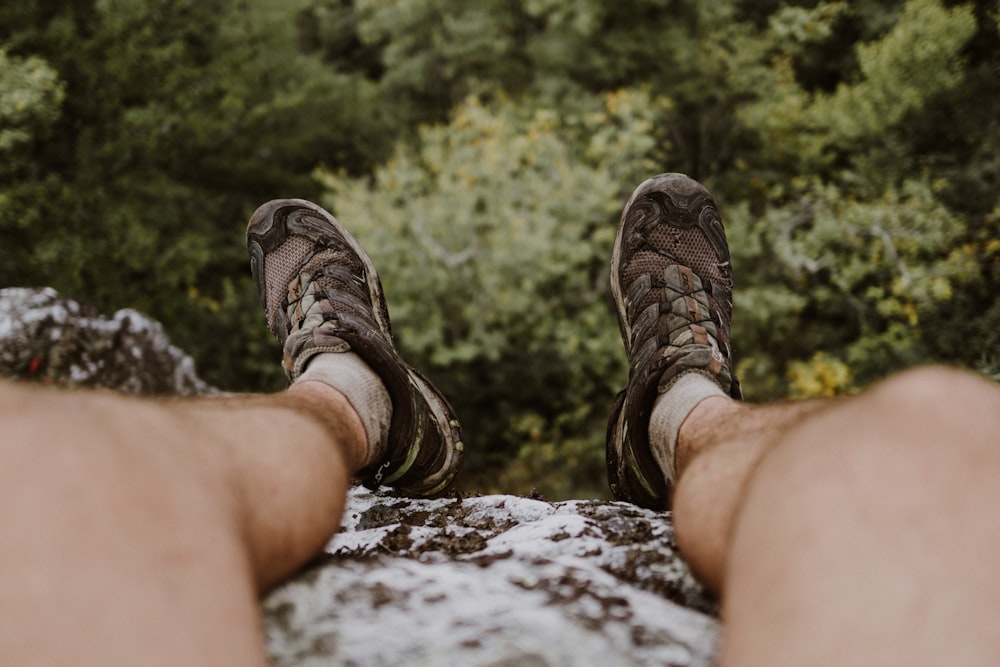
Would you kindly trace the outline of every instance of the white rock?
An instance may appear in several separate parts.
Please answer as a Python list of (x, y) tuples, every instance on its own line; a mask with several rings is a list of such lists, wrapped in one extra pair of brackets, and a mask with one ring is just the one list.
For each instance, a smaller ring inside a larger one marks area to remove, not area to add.
[(540, 665), (711, 665), (718, 628), (713, 603), (677, 556), (668, 514), (649, 512), (625, 503), (574, 501), (553, 504), (509, 495), (432, 501), (396, 498), (352, 489), (342, 527), (326, 548), (326, 558), (271, 594), (264, 603), (268, 647), (275, 666), (299, 665)]

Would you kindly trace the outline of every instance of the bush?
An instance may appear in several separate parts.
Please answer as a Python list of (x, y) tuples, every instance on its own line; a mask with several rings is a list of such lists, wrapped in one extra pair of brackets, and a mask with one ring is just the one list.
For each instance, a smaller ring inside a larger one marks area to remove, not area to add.
[(593, 100), (589, 108), (570, 115), (507, 101), (486, 106), (472, 97), (456, 110), (449, 124), (422, 128), (417, 146), (402, 148), (368, 180), (324, 172), (319, 175), (329, 192), (325, 201), (370, 251), (382, 277), (403, 356), (429, 373), (454, 402), (468, 434), (470, 484), (496, 488), (486, 473), (514, 457), (527, 472), (538, 473), (524, 448), (542, 442), (553, 448), (592, 452), (558, 462), (563, 481), (578, 476), (587, 488), (605, 487), (592, 462), (602, 454), (604, 422), (615, 390), (624, 383), (623, 355), (609, 298), (607, 272), (619, 208), (630, 190), (653, 169), (645, 157), (654, 146), (651, 130), (656, 115), (669, 105), (644, 92), (624, 90)]

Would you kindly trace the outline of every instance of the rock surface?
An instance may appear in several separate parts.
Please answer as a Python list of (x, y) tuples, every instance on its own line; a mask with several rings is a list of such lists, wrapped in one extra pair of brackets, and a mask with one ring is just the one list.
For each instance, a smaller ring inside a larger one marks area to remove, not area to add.
[(132, 394), (165, 394), (186, 396), (198, 394), (214, 393), (214, 389), (197, 377), (193, 360), (170, 343), (160, 323), (132, 309), (122, 309), (109, 318), (74, 300), (63, 297), (50, 288), (7, 288), (0, 290), (0, 377), (13, 377), (75, 387), (109, 388)]
[(267, 597), (263, 604), (269, 652), (276, 667), (300, 665), (426, 665), (513, 666), (645, 665), (710, 666), (718, 629), (713, 603), (678, 557), (668, 514), (656, 513), (623, 503), (587, 500), (552, 503), (520, 497), (498, 495), (459, 499), (417, 500), (391, 497), (353, 489), (342, 526), (316, 563)]
[[(407, 499), (357, 488), (351, 491), (341, 529), (312, 564), (266, 597), (262, 605), (268, 649), (275, 667), (338, 665), (367, 666), (396, 665), (530, 666), (633, 665), (710, 666), (718, 632), (714, 604), (677, 555), (669, 514), (649, 512), (626, 503), (585, 500), (553, 503), (505, 495), (428, 500)], [(132, 310), (123, 310), (108, 318), (49, 289), (0, 289), (0, 377), (17, 377), (68, 386), (101, 387), (130, 393), (191, 395), (216, 392), (196, 376), (192, 360), (168, 342), (160, 324)]]

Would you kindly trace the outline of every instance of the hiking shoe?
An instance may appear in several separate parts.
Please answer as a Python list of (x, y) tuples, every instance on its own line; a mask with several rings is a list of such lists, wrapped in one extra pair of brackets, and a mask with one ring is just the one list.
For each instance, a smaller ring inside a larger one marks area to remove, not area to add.
[(381, 378), (392, 401), (392, 413), (387, 446), (383, 458), (359, 471), (355, 476), (368, 488), (375, 489), (384, 484), (411, 495), (430, 496), (444, 491), (454, 479), (462, 462), (463, 446), (460, 426), (449, 403), (425, 377), (403, 362), (393, 344), (390, 321), (379, 278), (368, 254), (340, 222), (320, 207), (305, 200), (289, 199), (267, 202), (252, 215), (246, 232), (252, 272), (270, 329), (284, 348), (283, 366), (290, 382), (301, 376), (309, 359), (319, 353), (354, 351)]
[(623, 211), (612, 255), (611, 288), (629, 364), (627, 387), (618, 395), (608, 426), (606, 448), (609, 483), (615, 498), (651, 508), (668, 509), (673, 480), (666, 479), (650, 450), (648, 428), (654, 401), (682, 374), (695, 371), (713, 380), (730, 396), (741, 399), (741, 389), (734, 374), (730, 344), (732, 277), (729, 252), (722, 221), (712, 196), (702, 185), (682, 174), (661, 174), (642, 183), (632, 194)]

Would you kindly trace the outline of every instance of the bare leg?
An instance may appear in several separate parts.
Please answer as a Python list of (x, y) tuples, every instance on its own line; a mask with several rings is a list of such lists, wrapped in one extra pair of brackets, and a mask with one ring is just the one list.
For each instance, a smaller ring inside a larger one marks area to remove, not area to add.
[(742, 497), (747, 478), (765, 452), (773, 446), (776, 437), (804, 418), (831, 404), (831, 400), (819, 399), (763, 406), (756, 406), (721, 397), (712, 397), (700, 403), (685, 421), (679, 433), (676, 460), (679, 475), (677, 489), (673, 499), (673, 515), (679, 543), (694, 572), (714, 590), (721, 590), (731, 525)]
[[(1000, 502), (1000, 392), (994, 384), (954, 370), (924, 369), (897, 376), (852, 399), (835, 402), (782, 422), (767, 435), (747, 443), (755, 451), (734, 457), (735, 449), (721, 442), (702, 449), (694, 440), (675, 498), (675, 517), (682, 548), (712, 555), (701, 559), (702, 572), (722, 593), (725, 630), (723, 665), (888, 665), (993, 665), (1000, 659), (1000, 630), (990, 621), (1000, 613), (1000, 525), (993, 515)], [(695, 522), (699, 497), (702, 506), (723, 500), (705, 532)], [(725, 494), (710, 493), (713, 480), (732, 486)]]
[(5, 429), (0, 449), (0, 504), (4, 539), (0, 540), (0, 618), (0, 664), (155, 665), (266, 665), (259, 619), (258, 594), (302, 564), (321, 547), (338, 524), (351, 471), (356, 467), (367, 441), (357, 415), (338, 391), (310, 382), (275, 397), (154, 402), (107, 394), (51, 391), (0, 383), (0, 421)]

